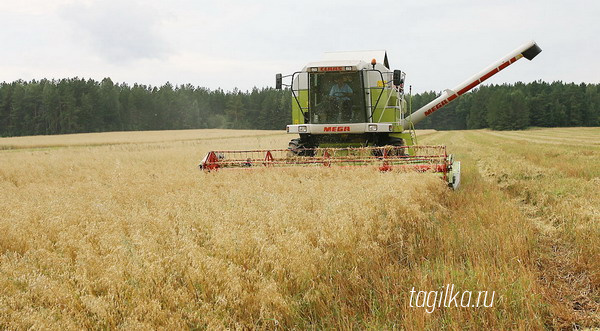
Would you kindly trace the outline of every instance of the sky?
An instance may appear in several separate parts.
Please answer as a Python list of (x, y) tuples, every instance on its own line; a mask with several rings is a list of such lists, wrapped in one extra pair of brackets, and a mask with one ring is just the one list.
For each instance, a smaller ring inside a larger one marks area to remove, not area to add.
[(115, 82), (160, 86), (168, 82), (175, 85), (186, 84), (229, 91), (235, 88), (242, 90), (274, 86), (275, 73), (289, 74), (302, 69), (306, 63), (320, 60), (323, 53), (328, 51), (387, 50), (390, 66), (408, 73), (406, 85), (412, 85), (413, 92), (440, 91), (455, 86), (527, 41), (534, 39), (543, 51), (532, 62), (523, 59), (485, 82), (497, 84), (543, 80), (582, 83), (600, 83), (600, 2), (579, 0), (561, 1), (492, 0), (356, 1), (278, 1), (130, 0), (83, 1), (61, 0), (0, 0), (0, 81), (52, 79), (80, 77), (98, 80), (109, 77)]

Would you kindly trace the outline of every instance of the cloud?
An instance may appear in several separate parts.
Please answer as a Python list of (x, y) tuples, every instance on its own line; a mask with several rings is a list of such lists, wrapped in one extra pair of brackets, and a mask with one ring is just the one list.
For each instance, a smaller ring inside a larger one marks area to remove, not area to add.
[(140, 59), (157, 59), (168, 55), (168, 46), (166, 40), (160, 33), (162, 14), (153, 9), (149, 6), (136, 2), (104, 1), (99, 1), (86, 4), (76, 3), (63, 6), (59, 15), (73, 27), (72, 36), (80, 47), (87, 47), (99, 57), (112, 64), (127, 64)]
[(600, 33), (600, 26), (597, 22), (598, 3), (590, 0), (562, 2), (504, 0), (487, 2), (468, 0), (455, 0), (451, 5), (442, 0), (419, 2), (384, 0), (374, 6), (366, 2), (308, 0), (302, 3), (278, 0), (240, 1), (172, 0), (27, 0), (0, 2), (0, 49), (2, 80), (42, 78), (89, 77), (99, 80), (109, 75), (115, 81), (161, 85), (167, 80), (173, 83), (191, 83), (212, 88), (221, 87), (227, 90), (237, 87), (244, 90), (257, 86), (272, 86), (274, 74), (279, 72), (287, 74), (299, 70), (309, 61), (318, 60), (324, 51), (387, 49), (391, 66), (409, 73), (407, 83), (417, 92), (450, 88), (529, 39), (535, 39), (544, 52), (531, 63), (525, 60), (485, 82), (489, 84), (541, 79), (597, 83), (600, 72), (597, 56), (600, 51), (600, 43), (594, 43)]

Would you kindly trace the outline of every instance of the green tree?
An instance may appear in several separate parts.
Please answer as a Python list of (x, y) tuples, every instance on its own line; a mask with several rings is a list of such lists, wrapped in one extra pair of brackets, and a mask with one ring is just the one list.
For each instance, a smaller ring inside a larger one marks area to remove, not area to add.
[(98, 110), (101, 115), (98, 120), (102, 122), (97, 124), (102, 126), (102, 131), (113, 131), (122, 129), (122, 124), (120, 116), (119, 87), (114, 84), (110, 78), (104, 78), (101, 82), (99, 88), (99, 97)]
[(242, 94), (238, 90), (234, 90), (233, 93), (227, 95), (227, 99), (225, 111), (224, 111), (229, 121), (228, 127), (235, 129), (243, 128), (243, 124), (241, 122), (242, 117), (245, 110), (244, 104), (242, 100)]

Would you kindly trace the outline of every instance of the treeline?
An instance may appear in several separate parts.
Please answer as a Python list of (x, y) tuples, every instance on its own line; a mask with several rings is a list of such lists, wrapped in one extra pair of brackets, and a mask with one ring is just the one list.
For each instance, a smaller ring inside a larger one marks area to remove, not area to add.
[(291, 96), (289, 92), (266, 88), (244, 92), (237, 90), (226, 92), (220, 89), (214, 90), (188, 85), (174, 86), (169, 83), (159, 87), (140, 85), (114, 84), (110, 78), (106, 78), (99, 82), (89, 79), (72, 78), (59, 80), (21, 81), (0, 84), (0, 136), (9, 136), (114, 131), (215, 128), (254, 129), (283, 129), (291, 120)]
[[(539, 81), (526, 84), (522, 83), (511, 84), (482, 86), (475, 90), (462, 96), (419, 123), (416, 128), (432, 128), (440, 130), (452, 130), (490, 128), (496, 130), (513, 130), (524, 129), (530, 126), (549, 127), (600, 126), (600, 84), (580, 84), (557, 82), (550, 83)], [(412, 109), (416, 110), (441, 94), (433, 92), (428, 92), (412, 96)]]
[[(291, 121), (291, 95), (289, 91), (281, 91), (270, 88), (254, 89), (244, 92), (237, 90), (226, 92), (220, 89), (214, 90), (188, 85), (174, 86), (168, 83), (159, 87), (140, 85), (115, 84), (108, 77), (99, 82), (89, 79), (72, 78), (59, 80), (21, 81), (0, 84), (0, 136), (8, 136), (115, 131), (215, 128), (250, 129), (284, 129)], [(467, 129), (490, 128), (500, 130), (521, 129), (531, 126), (549, 127), (560, 126), (600, 126), (600, 89), (598, 84), (567, 84), (560, 82), (547, 83), (539, 81), (525, 84), (483, 86), (472, 92), (466, 94), (417, 125), (418, 128), (452, 129)], [(412, 109), (416, 110), (440, 94), (433, 92), (427, 92), (412, 96)]]

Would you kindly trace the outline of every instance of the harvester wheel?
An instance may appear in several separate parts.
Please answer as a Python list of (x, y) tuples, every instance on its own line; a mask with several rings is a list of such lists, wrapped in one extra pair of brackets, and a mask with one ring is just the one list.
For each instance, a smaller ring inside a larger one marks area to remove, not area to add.
[[(388, 143), (388, 145), (395, 147), (399, 147), (404, 146), (404, 141), (402, 138), (390, 137)], [(401, 156), (405, 155), (405, 149), (396, 149), (394, 150), (393, 151), (393, 155), (396, 156)]]
[(311, 149), (306, 149), (300, 138), (295, 138), (297, 139), (292, 139), (289, 143), (288, 149), (289, 153), (288, 152), (289, 156), (313, 156), (315, 152)]
[[(385, 146), (397, 147), (404, 146), (404, 142), (403, 139), (394, 137), (389, 137), (386, 142)], [(405, 155), (405, 150), (403, 149), (389, 149), (387, 153), (388, 155), (393, 156), (401, 156)], [(381, 150), (377, 150), (372, 153), (376, 156), (383, 156)]]

